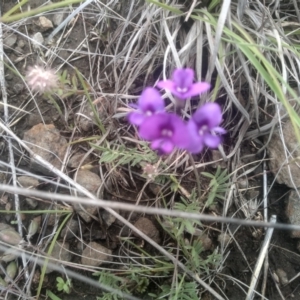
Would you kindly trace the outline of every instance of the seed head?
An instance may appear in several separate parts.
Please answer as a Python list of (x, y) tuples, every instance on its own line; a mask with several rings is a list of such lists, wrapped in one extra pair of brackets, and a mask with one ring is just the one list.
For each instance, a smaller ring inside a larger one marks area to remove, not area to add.
[(52, 69), (44, 70), (42, 67), (38, 66), (33, 66), (35, 67), (30, 67), (27, 72), (25, 77), (28, 84), (32, 90), (41, 94), (46, 92), (50, 92), (57, 88), (58, 82), (58, 77)]

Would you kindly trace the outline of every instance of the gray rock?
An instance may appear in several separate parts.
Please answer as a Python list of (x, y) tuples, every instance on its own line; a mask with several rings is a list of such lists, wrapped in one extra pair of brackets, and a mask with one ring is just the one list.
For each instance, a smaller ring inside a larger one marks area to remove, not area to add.
[(28, 205), (33, 208), (36, 208), (38, 204), (38, 201), (34, 199), (27, 197), (26, 196), (25, 200)]
[(53, 26), (52, 21), (45, 17), (44, 16), (40, 16), (39, 18), (39, 22), (38, 22), (40, 27), (42, 31), (45, 31), (49, 29), (53, 28)]
[(17, 44), (19, 48), (24, 48), (25, 46), (25, 41), (21, 39), (20, 39)]
[(38, 186), (39, 185), (39, 181), (35, 178), (28, 176), (20, 176), (17, 178), (20, 185), (25, 188), (34, 188)]
[[(63, 159), (67, 148), (67, 142), (65, 138), (61, 136), (59, 132), (53, 124), (46, 125), (42, 124), (39, 124), (34, 126), (29, 130), (25, 132), (23, 140), (27, 143), (28, 147), (37, 155), (41, 156), (45, 160), (47, 161), (55, 167), (59, 169), (61, 168)], [(33, 169), (46, 175), (52, 175), (51, 170), (47, 169), (39, 164), (31, 156), (31, 166)]]
[[(107, 227), (107, 228), (111, 226), (116, 220), (116, 217), (111, 214), (105, 210), (104, 210), (101, 215), (103, 220), (105, 223)], [(119, 210), (115, 209), (116, 212), (119, 213)]]
[(276, 268), (276, 272), (275, 270), (277, 276), (278, 276), (279, 281), (281, 285), (285, 285), (289, 282), (287, 274), (283, 269), (279, 268), (277, 270)]
[(9, 49), (13, 47), (17, 41), (17, 35), (15, 34), (12, 34), (8, 35), (8, 36), (4, 38), (4, 48), (7, 49), (7, 48)]
[(101, 265), (104, 263), (110, 262), (112, 259), (112, 251), (101, 245), (95, 242), (90, 242), (87, 246), (83, 251), (81, 260), (83, 265), (86, 265), (96, 267)]
[[(147, 218), (143, 217), (140, 217), (134, 224), (134, 226), (141, 231), (150, 238), (154, 241), (158, 243), (160, 242), (160, 236), (159, 231), (151, 220)], [(138, 237), (140, 236), (137, 233), (133, 232), (134, 235)]]
[(61, 233), (61, 237), (63, 238), (70, 239), (74, 237), (74, 235), (77, 235), (78, 231), (78, 229), (79, 225), (77, 220), (73, 219), (71, 219), (62, 230)]
[(64, 9), (58, 12), (53, 15), (52, 20), (53, 23), (56, 27), (60, 25), (64, 20), (66, 16), (66, 13), (67, 9)]
[[(77, 173), (76, 182), (78, 183), (89, 191), (95, 195), (97, 195), (97, 193), (99, 189), (102, 184), (102, 181), (98, 175), (90, 171), (86, 170), (79, 170)], [(96, 206), (87, 206), (83, 204), (75, 203), (73, 206), (76, 212), (87, 222), (91, 222), (93, 218), (92, 216), (96, 214), (98, 207)], [(79, 196), (83, 196), (84, 197), (85, 196), (79, 193)]]
[[(287, 199), (287, 203), (285, 211), (286, 217), (287, 217), (290, 224), (295, 225), (300, 225), (300, 203), (298, 193), (300, 193), (300, 191), (292, 190), (289, 194)], [(290, 231), (290, 236), (293, 238), (300, 238), (300, 231), (294, 230)]]
[[(54, 260), (49, 259), (49, 262), (47, 267), (46, 274), (48, 274), (54, 271), (53, 267), (52, 269), (51, 266), (52, 264), (57, 265), (61, 264), (60, 263), (60, 261), (65, 262), (70, 262), (72, 257), (70, 250), (70, 246), (68, 242), (56, 242), (53, 248), (51, 255), (52, 258), (57, 259), (55, 260)], [(57, 260), (59, 260), (59, 261), (56, 261)]]
[(39, 32), (35, 33), (32, 37), (32, 44), (34, 49), (39, 49), (42, 44), (43, 46), (44, 40), (43, 35)]
[[(81, 161), (85, 155), (85, 153), (77, 153), (73, 155), (69, 160), (67, 164), (69, 168), (78, 168)], [(85, 164), (91, 161), (90, 157), (86, 157), (86, 158), (83, 162), (83, 164)]]
[[(299, 174), (300, 170), (300, 165), (296, 158), (300, 156), (300, 151), (299, 144), (296, 137), (292, 123), (288, 119), (282, 127), (285, 144), (288, 150), (285, 150), (282, 141), (280, 137), (279, 132), (274, 133), (270, 142), (268, 146), (268, 152), (270, 159), (268, 163), (270, 169), (276, 177), (277, 183), (284, 184), (292, 188), (296, 188), (300, 187), (300, 178)], [(286, 159), (286, 153), (288, 158), (288, 162)]]

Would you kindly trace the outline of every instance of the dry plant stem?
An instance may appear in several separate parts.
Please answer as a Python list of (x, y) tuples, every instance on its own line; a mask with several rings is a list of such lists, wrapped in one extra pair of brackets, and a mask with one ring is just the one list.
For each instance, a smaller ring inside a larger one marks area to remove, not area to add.
[[(15, 188), (9, 185), (0, 184), (0, 190), (9, 193), (17, 193), (26, 196), (36, 197), (36, 201), (40, 198), (47, 199), (54, 199), (71, 203), (79, 203), (89, 205), (97, 206), (103, 208), (107, 208), (118, 209), (128, 211), (134, 211), (147, 214), (153, 215), (157, 215), (190, 219), (211, 222), (216, 222), (232, 224), (245, 225), (243, 226), (264, 227), (285, 230), (295, 230), (300, 231), (300, 225), (295, 225), (278, 223), (270, 222), (263, 222), (251, 220), (245, 220), (236, 218), (222, 217), (217, 217), (199, 213), (190, 213), (179, 211), (166, 209), (141, 206), (112, 201), (108, 200), (92, 199), (87, 198), (70, 196), (59, 194), (52, 194), (40, 191), (20, 188)], [(5, 211), (4, 211), (0, 211), (1, 212), (10, 213)], [(0, 125), (1, 128), (1, 122)]]
[[(117, 213), (111, 208), (106, 206), (102, 206), (104, 209), (119, 220), (125, 225), (138, 234), (139, 236), (150, 244), (169, 259), (181, 269), (200, 284), (205, 289), (211, 293), (215, 297), (219, 300), (225, 299), (222, 297), (207, 284), (187, 268), (182, 263), (178, 261), (167, 251), (138, 229), (124, 218)], [(99, 201), (95, 196), (73, 180), (72, 179), (38, 155), (37, 155), (21, 140), (8, 128), (2, 123), (0, 123), (0, 127), (3, 129), (23, 147), (30, 155), (34, 160), (50, 170), (56, 175), (60, 177), (91, 200), (95, 203)], [(14, 188), (15, 194), (17, 194), (17, 188)]]
[[(268, 197), (267, 180), (266, 161), (264, 161), (263, 164), (263, 205), (264, 217), (264, 221), (267, 221), (268, 219)], [(264, 272), (262, 286), (261, 294), (264, 296), (265, 295), (267, 280), (269, 264), (268, 257), (268, 253), (266, 253), (266, 255), (264, 263)]]
[(94, 1), (95, 0), (87, 0), (87, 1), (83, 3), (78, 7), (57, 27), (53, 31), (48, 37), (46, 41), (47, 44), (51, 42), (54, 37), (60, 30), (66, 26), (67, 26), (68, 22), (77, 14), (82, 10), (88, 5)]
[[(0, 21), (0, 82), (2, 94), (2, 98), (4, 106), (4, 121), (7, 127), (9, 124), (9, 114), (7, 105), (7, 94), (5, 82), (4, 77), (4, 66), (3, 62), (4, 62), (3, 39), (3, 33), (2, 24)], [(12, 177), (13, 186), (17, 188), (17, 182), (16, 169), (15, 169), (13, 148), (11, 143), (12, 137), (8, 137), (7, 140), (9, 152), (9, 161)], [(23, 228), (21, 216), (19, 212), (20, 211), (19, 194), (14, 194), (15, 205), (17, 222), (18, 224), (18, 231), (21, 237), (23, 234), (22, 226)], [(29, 278), (29, 273), (27, 267), (27, 262), (25, 256), (22, 255), (22, 261), (25, 272), (25, 276), (27, 281)], [(2, 8), (0, 3), (0, 14), (1, 16)], [(27, 291), (28, 295), (30, 295), (30, 287)]]
[[(124, 299), (135, 300), (140, 300), (142, 299), (127, 294), (114, 289), (109, 286), (104, 285), (100, 282), (91, 279), (86, 276), (81, 275), (77, 273), (59, 265), (56, 263), (60, 262), (59, 260), (51, 258), (49, 258), (49, 260), (48, 264), (51, 268), (52, 269), (60, 273), (62, 273), (66, 272), (68, 276), (75, 279), (83, 282), (92, 286), (118, 295), (124, 298)], [(39, 265), (43, 265), (45, 260), (44, 261), (44, 256), (27, 252), (23, 250), (22, 252), (27, 259), (32, 261), (34, 255), (34, 258)], [(13, 246), (1, 242), (0, 245), (0, 251), (4, 251), (7, 250), (7, 246), (8, 246), (15, 250), (21, 250), (16, 247), (11, 247)], [(20, 294), (24, 297), (21, 299), (34, 299), (31, 297), (26, 297), (20, 290)], [(5, 247), (1, 245), (6, 245), (6, 247)]]
[[(258, 258), (252, 277), (246, 300), (252, 300), (254, 296), (255, 291), (253, 290), (256, 288), (257, 282), (259, 278), (260, 272), (267, 253), (268, 249), (272, 236), (274, 228), (269, 228), (266, 233)], [(272, 223), (276, 223), (276, 216), (272, 214), (270, 222)]]

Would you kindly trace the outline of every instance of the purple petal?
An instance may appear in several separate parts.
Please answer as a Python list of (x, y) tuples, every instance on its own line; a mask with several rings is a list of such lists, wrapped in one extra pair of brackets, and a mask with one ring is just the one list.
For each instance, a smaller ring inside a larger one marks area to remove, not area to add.
[(189, 89), (193, 82), (194, 76), (194, 70), (189, 68), (184, 68), (186, 69), (175, 69), (172, 75), (173, 82), (174, 82), (177, 88), (184, 89)]
[(184, 98), (189, 98), (203, 93), (209, 90), (211, 86), (209, 83), (205, 82), (198, 82), (191, 85), (189, 90), (181, 96), (184, 96)]
[(139, 126), (143, 123), (146, 118), (147, 117), (143, 114), (139, 112), (132, 112), (128, 114), (128, 121), (133, 125)]
[(196, 111), (192, 117), (195, 123), (200, 127), (204, 125), (208, 126), (209, 129), (212, 129), (220, 124), (222, 120), (222, 114), (221, 109), (219, 105), (215, 103), (206, 103)]
[(204, 146), (203, 136), (200, 136), (198, 132), (198, 128), (194, 121), (193, 120), (189, 120), (189, 121), (187, 124), (187, 130), (189, 134), (189, 143), (185, 150), (189, 150), (188, 151), (195, 154), (201, 152)]
[(215, 136), (209, 133), (208, 133), (204, 135), (204, 141), (205, 145), (206, 145), (211, 148), (217, 148), (221, 141), (221, 138), (219, 136)]
[(173, 91), (176, 91), (175, 84), (173, 81), (169, 80), (164, 80), (166, 81), (160, 81), (157, 83), (157, 87), (161, 89), (165, 89), (171, 91), (173, 94)]
[(162, 128), (164, 128), (168, 122), (169, 115), (166, 113), (162, 113), (160, 114), (156, 114), (146, 118), (139, 128), (139, 133), (141, 138), (151, 141), (156, 140), (161, 138), (161, 134)]
[(213, 131), (219, 134), (226, 134), (227, 132), (224, 128), (220, 127), (215, 127), (214, 126)]
[(138, 101), (138, 105), (140, 110), (145, 113), (149, 111), (153, 113), (156, 112), (163, 111), (164, 109), (164, 102), (159, 93), (155, 88), (149, 87), (142, 92), (142, 93)]
[(173, 129), (174, 127), (173, 135), (171, 138), (171, 139), (175, 146), (181, 149), (186, 149), (190, 142), (190, 136), (186, 125), (181, 118), (174, 114), (170, 114), (169, 117), (169, 121), (171, 125), (172, 123)]
[(154, 150), (158, 150), (160, 154), (168, 154), (172, 152), (174, 148), (174, 147), (173, 143), (169, 140), (161, 139), (157, 140), (156, 140), (151, 143), (151, 148)]

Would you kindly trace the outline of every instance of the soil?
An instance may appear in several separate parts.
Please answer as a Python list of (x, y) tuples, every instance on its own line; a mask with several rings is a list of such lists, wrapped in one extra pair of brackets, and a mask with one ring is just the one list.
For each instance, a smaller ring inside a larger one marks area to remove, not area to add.
[[(35, 97), (35, 101), (28, 102), (29, 95), (23, 81), (7, 67), (5, 71), (9, 104), (18, 107), (23, 107), (26, 103), (26, 111), (30, 111), (30, 114), (21, 114), (14, 126), (14, 132), (22, 139), (24, 132), (43, 120), (47, 124), (53, 123), (60, 131), (62, 135), (68, 139), (72, 133), (71, 125), (75, 124), (74, 115), (80, 104), (81, 97), (75, 96), (65, 99), (65, 103), (58, 105), (67, 107), (68, 116), (60, 116), (53, 104), (42, 96)], [(257, 237), (252, 236), (256, 229), (241, 226), (235, 233), (235, 240), (228, 249), (229, 253), (220, 276), (218, 274), (216, 281), (230, 300), (237, 300), (244, 299), (247, 287), (241, 287), (240, 282), (250, 284), (251, 274), (257, 260), (263, 239), (263, 234)], [(288, 232), (275, 230), (272, 239), (269, 255), (270, 269), (274, 272), (280, 268), (287, 273), (288, 280), (300, 273), (300, 254), (297, 248), (299, 240), (290, 238)], [(118, 235), (126, 236), (128, 232), (121, 224), (117, 221), (108, 229), (101, 227), (96, 220), (87, 225), (79, 219), (84, 237), (86, 242), (97, 241), (112, 250), (117, 255), (121, 245)], [(91, 19), (84, 25), (80, 16), (69, 34), (63, 49), (59, 53), (59, 57), (54, 58), (51, 67), (55, 68), (59, 66), (71, 73), (75, 72), (63, 62), (84, 39), (87, 33), (91, 31), (96, 21)], [(16, 43), (24, 42), (21, 55), (14, 49), (6, 49), (5, 53), (14, 64), (20, 73), (24, 75), (28, 66), (38, 64), (42, 58), (38, 52), (32, 52), (28, 39), (18, 35)], [(270, 194), (270, 214), (276, 214), (279, 222), (286, 222), (283, 212), (285, 207), (285, 195), (288, 189), (280, 185), (274, 185)], [(64, 299), (96, 299), (99, 290), (74, 279), (72, 293), (70, 295), (56, 293)], [(117, 191), (106, 192), (106, 199), (129, 201), (137, 198), (143, 182), (139, 182), (141, 186), (125, 188), (120, 184)], [(300, 299), (300, 291), (299, 278), (284, 286), (277, 282), (285, 299)], [(91, 72), (88, 57), (78, 55), (72, 63), (82, 74), (88, 78)], [(271, 274), (269, 272), (266, 297), (273, 300), (281, 299)], [(24, 170), (32, 171), (27, 160), (23, 158), (23, 151), (19, 152), (18, 147), (15, 153), (18, 166)], [(48, 275), (45, 280), (43, 294), (47, 288), (53, 288), (56, 283), (56, 277), (61, 274), (55, 272)], [(26, 26), (29, 36), (41, 30), (35, 23), (36, 19), (30, 19)], [(8, 223), (14, 220), (14, 216), (0, 213), (0, 222)], [(145, 189), (146, 201), (154, 202), (155, 198), (153, 191)], [(2, 9), (5, 13), (15, 4), (14, 0), (4, 2)], [(218, 233), (212, 231), (211, 236), (215, 247), (218, 247)], [(43, 190), (51, 191), (56, 185), (42, 184), (39, 188)], [(77, 240), (73, 239), (71, 243), (71, 250), (79, 253)], [(24, 216), (23, 224), (27, 229), (33, 215)], [(8, 152), (4, 147), (1, 154), (1, 161), (8, 161)], [(51, 203), (46, 201), (39, 204), (38, 209), (47, 209)], [(21, 209), (26, 210), (33, 209), (23, 200)], [(130, 217), (132, 223), (136, 222), (140, 216), (134, 213)], [(89, 45), (91, 52), (96, 52), (96, 43), (91, 42)], [(91, 136), (99, 133), (94, 128), (84, 135)], [(29, 1), (32, 8), (39, 5), (41, 1)], [(254, 185), (260, 185), (260, 177), (256, 175), (256, 181)], [(13, 208), (13, 199), (9, 196), (8, 201)], [(51, 232), (52, 227), (46, 228), (45, 235)], [(230, 277), (240, 280), (234, 285)], [(129, 218), (129, 213), (120, 212), (124, 217)], [(19, 31), (26, 34), (24, 27), (19, 27)], [(221, 210), (223, 204), (219, 204), (215, 211)], [(73, 262), (80, 262), (78, 256), (73, 258)], [(209, 295), (204, 293), (203, 298), (212, 299)], [(188, 179), (185, 188), (190, 190)], [(119, 169), (127, 176), (126, 171)], [(6, 203), (0, 206), (5, 209)], [(159, 227), (154, 219), (151, 220)], [(106, 47), (102, 43), (99, 47)], [(42, 34), (47, 37), (47, 32)], [(12, 115), (13, 110), (9, 109)], [(231, 207), (234, 212), (235, 207)], [(164, 236), (163, 231), (160, 236)], [(256, 299), (261, 299), (257, 295)]]

